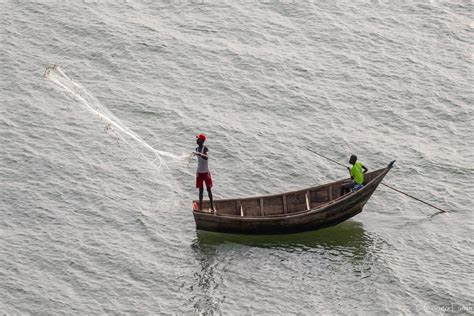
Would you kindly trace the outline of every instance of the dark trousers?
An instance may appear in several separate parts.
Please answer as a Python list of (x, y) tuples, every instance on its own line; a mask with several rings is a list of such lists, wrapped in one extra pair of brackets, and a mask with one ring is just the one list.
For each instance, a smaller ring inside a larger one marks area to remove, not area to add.
[(351, 181), (343, 182), (345, 183), (341, 184), (340, 194), (341, 196), (345, 194), (350, 192), (353, 187), (354, 187), (355, 183), (353, 180), (349, 180)]

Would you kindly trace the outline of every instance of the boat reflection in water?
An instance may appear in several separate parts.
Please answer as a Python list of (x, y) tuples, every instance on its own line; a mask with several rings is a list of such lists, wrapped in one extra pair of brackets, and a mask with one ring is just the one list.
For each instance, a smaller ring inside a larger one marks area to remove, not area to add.
[(205, 250), (207, 248), (218, 247), (224, 250), (223, 248), (232, 248), (238, 245), (243, 245), (252, 247), (273, 248), (286, 249), (290, 251), (298, 249), (304, 249), (308, 250), (315, 249), (344, 249), (351, 252), (358, 257), (363, 257), (366, 252), (366, 248), (370, 245), (372, 239), (365, 231), (361, 223), (356, 221), (346, 221), (336, 226), (314, 231), (294, 234), (282, 235), (245, 235), (227, 234), (202, 231), (197, 231), (197, 238), (194, 245), (195, 249)]
[[(335, 269), (341, 271), (340, 278), (346, 273), (356, 278), (364, 278), (370, 271), (370, 266), (376, 259), (381, 240), (367, 233), (360, 222), (349, 220), (338, 225), (316, 231), (285, 235), (244, 235), (226, 234), (202, 231), (197, 231), (197, 237), (192, 245), (198, 265), (196, 266), (195, 279), (191, 288), (194, 293), (190, 303), (196, 313), (213, 311), (217, 314), (221, 313), (221, 304), (225, 299), (225, 290), (218, 289), (229, 276), (229, 269), (235, 273), (242, 270), (243, 275), (249, 271), (258, 272), (258, 267), (278, 264), (279, 268), (275, 270), (283, 273), (312, 274), (314, 279), (319, 279), (324, 274), (326, 278)], [(275, 256), (280, 259), (275, 262)]]

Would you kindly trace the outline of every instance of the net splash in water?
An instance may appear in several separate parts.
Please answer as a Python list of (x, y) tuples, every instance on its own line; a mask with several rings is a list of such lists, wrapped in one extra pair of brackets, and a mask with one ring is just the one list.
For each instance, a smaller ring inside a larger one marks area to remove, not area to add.
[(178, 155), (168, 152), (155, 149), (148, 143), (133, 131), (122, 123), (112, 112), (95, 97), (89, 93), (87, 89), (67, 75), (58, 65), (51, 65), (46, 68), (43, 77), (51, 81), (56, 87), (78, 100), (83, 107), (107, 123), (106, 130), (115, 129), (117, 135), (126, 143), (132, 147), (134, 147), (129, 140), (131, 139), (142, 148), (153, 154), (153, 159), (144, 159), (153, 165), (158, 164), (158, 168), (162, 166), (168, 167), (167, 163), (172, 162), (177, 162), (186, 160), (187, 155)]

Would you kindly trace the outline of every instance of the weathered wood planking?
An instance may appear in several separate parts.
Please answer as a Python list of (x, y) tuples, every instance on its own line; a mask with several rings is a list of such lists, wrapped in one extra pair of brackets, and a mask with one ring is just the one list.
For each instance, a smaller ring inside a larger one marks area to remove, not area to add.
[[(393, 162), (386, 167), (366, 174), (366, 182), (364, 188), (358, 191), (340, 196), (341, 185), (348, 179), (302, 190), (273, 195), (249, 198), (216, 200), (215, 204), (216, 212), (200, 211), (193, 211), (197, 229), (221, 232), (252, 234), (267, 234), (297, 232), (316, 229), (336, 224), (359, 213), (379, 184), (393, 166)], [(208, 201), (203, 201), (203, 209), (210, 206)]]

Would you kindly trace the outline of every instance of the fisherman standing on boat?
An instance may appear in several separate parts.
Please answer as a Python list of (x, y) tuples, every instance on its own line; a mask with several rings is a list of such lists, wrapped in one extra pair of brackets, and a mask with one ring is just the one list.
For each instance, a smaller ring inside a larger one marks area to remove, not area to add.
[(208, 148), (204, 144), (206, 137), (203, 133), (196, 136), (196, 141), (198, 146), (193, 154), (197, 157), (198, 161), (196, 179), (196, 186), (199, 190), (199, 210), (202, 210), (202, 206), (204, 186), (204, 182), (205, 182), (211, 206), (211, 210), (215, 211), (214, 210), (213, 203), (212, 190), (211, 192), (212, 185), (212, 181), (211, 174), (208, 167)]
[(341, 185), (341, 195), (349, 192), (352, 190), (357, 191), (363, 187), (364, 179), (364, 175), (368, 170), (363, 164), (362, 162), (358, 161), (356, 155), (351, 155), (349, 162), (352, 166), (351, 168), (347, 167), (348, 168), (351, 179), (352, 180)]

